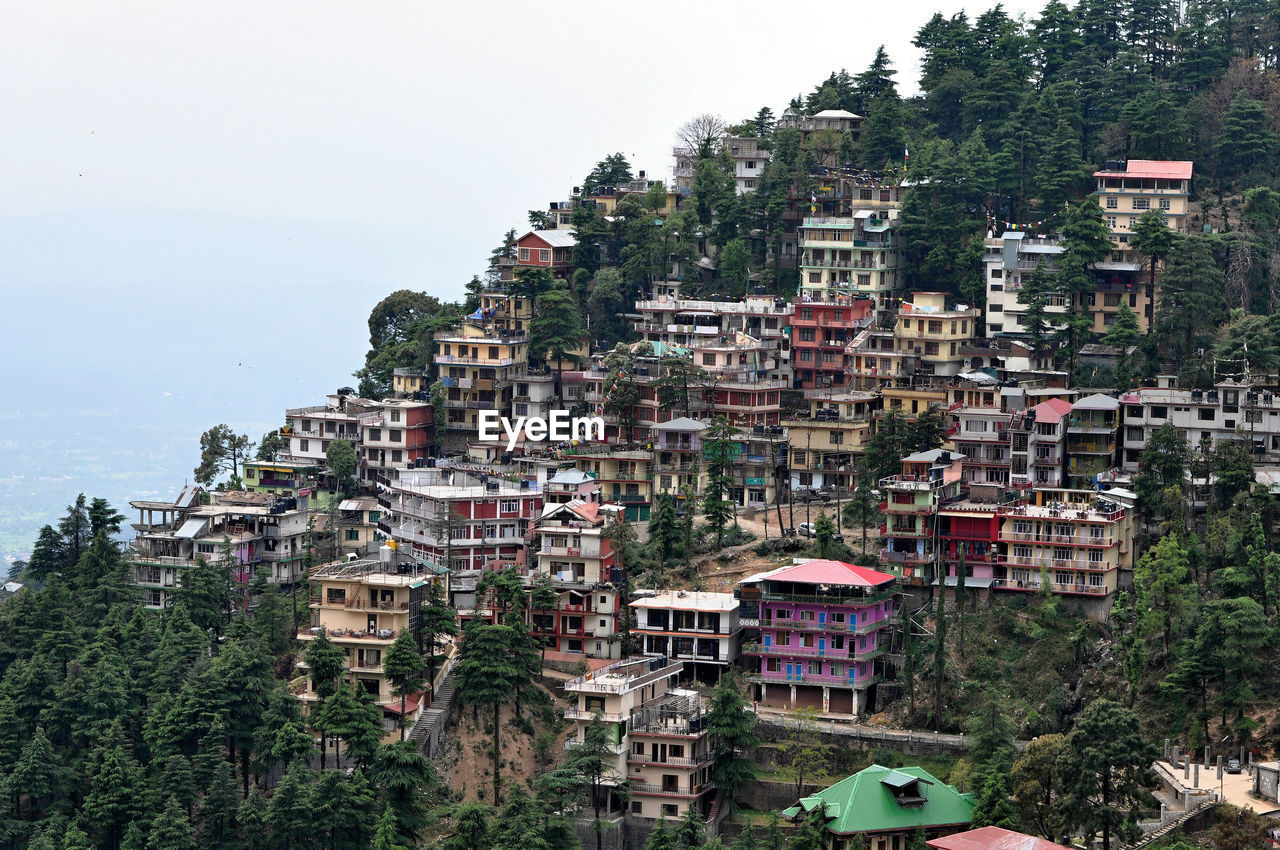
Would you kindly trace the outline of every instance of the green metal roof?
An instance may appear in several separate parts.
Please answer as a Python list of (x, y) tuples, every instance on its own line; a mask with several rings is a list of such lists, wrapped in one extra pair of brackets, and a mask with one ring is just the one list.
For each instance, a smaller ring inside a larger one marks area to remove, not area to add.
[[(827, 830), (835, 834), (870, 833), (911, 830), (917, 828), (970, 823), (976, 802), (973, 798), (940, 781), (920, 767), (904, 767), (895, 769), (873, 765), (813, 795), (800, 799), (797, 805), (782, 811), (783, 817), (794, 818), (802, 812), (810, 812), (825, 803), (828, 815)], [(914, 799), (917, 794), (926, 799), (922, 805), (903, 805), (898, 802), (896, 793), (911, 787), (915, 782), (918, 790), (910, 796)]]

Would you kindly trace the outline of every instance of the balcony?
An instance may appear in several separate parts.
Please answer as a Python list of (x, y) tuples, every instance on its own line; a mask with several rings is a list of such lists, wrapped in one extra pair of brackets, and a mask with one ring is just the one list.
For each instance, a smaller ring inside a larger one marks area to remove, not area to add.
[[(628, 748), (626, 743), (619, 743), (615, 744), (605, 744), (604, 749), (613, 755), (620, 756), (628, 753)], [(570, 750), (578, 746), (581, 746), (584, 742), (575, 738), (569, 738), (564, 742), (563, 749)]]
[(927, 477), (907, 474), (897, 474), (880, 479), (879, 486), (884, 489), (920, 492), (928, 492), (945, 486), (947, 482), (941, 478), (931, 479)]
[(844, 596), (793, 594), (773, 592), (763, 592), (760, 597), (765, 601), (786, 602), (806, 604), (835, 605), (857, 607), (866, 607), (890, 599), (894, 595), (893, 591), (888, 590), (880, 592), (861, 596)]
[(877, 675), (869, 675), (852, 679), (847, 676), (836, 676), (820, 674), (793, 673), (788, 675), (783, 672), (773, 673), (747, 673), (744, 678), (751, 682), (767, 684), (795, 684), (834, 685), (862, 689), (883, 681), (883, 676)]
[[(629, 764), (642, 765), (683, 767), (688, 768), (695, 768), (707, 765), (714, 761), (714, 756), (708, 753), (696, 758), (671, 758), (660, 759), (647, 755), (629, 753), (627, 760)], [(633, 733), (639, 730), (632, 728)]]
[(664, 785), (628, 782), (627, 787), (632, 794), (683, 797), (695, 797), (712, 790), (716, 787), (714, 782), (709, 781), (702, 784), (692, 786)]
[(859, 625), (830, 622), (820, 623), (808, 620), (780, 619), (766, 619), (760, 621), (760, 629), (777, 629), (799, 631), (818, 631), (836, 634), (851, 634), (856, 635), (865, 634), (889, 626), (889, 620), (885, 618), (873, 621), (864, 621)]
[(932, 514), (937, 510), (934, 504), (903, 504), (892, 502), (882, 502), (881, 510), (888, 515), (909, 514)]
[[(1106, 596), (1110, 590), (1104, 585), (1074, 584), (1061, 584), (1051, 581), (1048, 585), (1051, 592), (1060, 594), (1094, 596)], [(992, 586), (999, 589), (1029, 592), (1038, 592), (1042, 590), (1042, 583), (1037, 580), (993, 579)]]
[(569, 720), (574, 720), (591, 721), (598, 716), (604, 722), (620, 723), (627, 720), (627, 716), (621, 713), (598, 711), (588, 711), (574, 707), (564, 709), (564, 717)]
[(886, 526), (882, 525), (880, 528), (880, 536), (892, 538), (921, 538), (932, 535), (932, 529), (910, 526)]

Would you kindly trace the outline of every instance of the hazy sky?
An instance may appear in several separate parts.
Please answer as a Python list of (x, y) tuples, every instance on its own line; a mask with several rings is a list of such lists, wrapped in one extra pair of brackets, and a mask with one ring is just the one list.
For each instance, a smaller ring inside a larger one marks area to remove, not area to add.
[[(605, 153), (622, 151), (651, 176), (669, 177), (672, 132), (687, 117), (707, 110), (737, 121), (767, 104), (779, 112), (793, 94), (809, 90), (833, 69), (862, 70), (885, 42), (905, 92), (915, 87), (917, 54), (909, 39), (935, 11), (953, 14), (962, 4), (891, 3), (659, 2), (564, 1), (551, 3), (431, 2), (253, 2), (183, 3), (131, 0), (7, 4), (0, 20), (0, 110), (6, 120), (0, 171), (0, 214), (150, 207), (342, 222), (415, 231), (429, 275), (422, 287), (456, 294), (508, 226), (524, 226), (526, 210), (563, 197)], [(1006, 3), (1011, 14), (1037, 12), (1041, 2)]]

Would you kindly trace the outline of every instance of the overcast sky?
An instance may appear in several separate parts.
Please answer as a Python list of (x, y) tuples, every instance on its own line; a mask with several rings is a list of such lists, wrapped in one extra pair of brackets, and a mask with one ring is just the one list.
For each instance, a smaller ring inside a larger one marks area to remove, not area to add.
[[(892, 3), (664, 2), (565, 1), (550, 3), (431, 2), (261, 2), (175, 3), (156, 0), (69, 2), (8, 3), (0, 20), (0, 109), (5, 126), (0, 163), (0, 214), (21, 214), (145, 207), (219, 212), (243, 216), (349, 222), (371, 228), (412, 232), (421, 245), (422, 288), (455, 296), (508, 226), (524, 227), (526, 211), (563, 197), (604, 154), (620, 150), (652, 177), (669, 177), (673, 130), (690, 115), (710, 111), (736, 121), (767, 105), (780, 112), (791, 96), (810, 89), (835, 68), (862, 71), (885, 42), (904, 92), (914, 89), (918, 59), (910, 37), (937, 10), (951, 15), (961, 4)], [(1006, 3), (1011, 14), (1037, 12), (1041, 2)], [(968, 6), (971, 16), (988, 5)]]

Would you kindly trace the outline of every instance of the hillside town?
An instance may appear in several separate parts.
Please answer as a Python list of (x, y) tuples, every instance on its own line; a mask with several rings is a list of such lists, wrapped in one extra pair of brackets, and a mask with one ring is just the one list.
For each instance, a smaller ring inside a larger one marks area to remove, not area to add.
[[(0, 848), (187, 850), (199, 845), (287, 850), (487, 850), (981, 850), (1259, 848), (1280, 843), (1280, 663), (1280, 194), (1263, 163), (1277, 84), (1274, 57), (1224, 24), (1236, 61), (1202, 74), (1144, 30), (1138, 5), (1125, 13), (1132, 53), (1109, 41), (1106, 86), (1140, 64), (1162, 81), (1116, 116), (1084, 97), (1102, 77), (1057, 79), (1099, 49), (1098, 9), (1050, 3), (1034, 24), (996, 8), (975, 19), (937, 16), (919, 31), (923, 95), (904, 101), (883, 47), (863, 74), (834, 73), (812, 93), (734, 124), (704, 113), (680, 127), (661, 180), (614, 152), (505, 234), (458, 301), (442, 282), (388, 293), (368, 315), (369, 354), (328, 393), (278, 398), (279, 422), (258, 440), (226, 421), (200, 435), (197, 466), (170, 498), (134, 498), (126, 508), (80, 494), (0, 589)], [(1148, 125), (1173, 112), (1217, 117), (1212, 144), (1189, 126), (1165, 135)], [(994, 57), (1041, 44), (1024, 73)], [(1016, 114), (1001, 81), (1030, 79)]]

